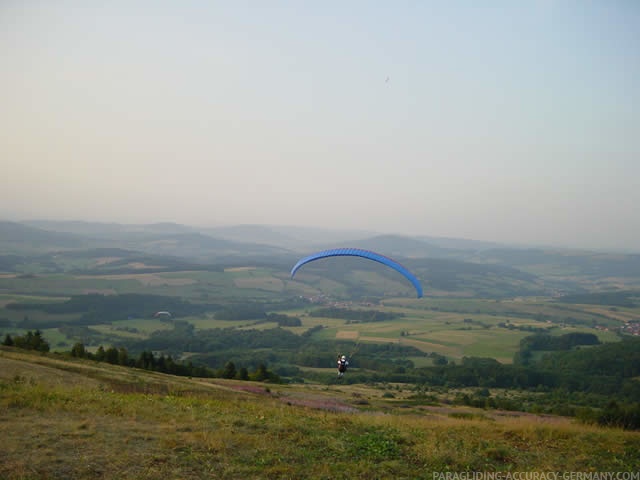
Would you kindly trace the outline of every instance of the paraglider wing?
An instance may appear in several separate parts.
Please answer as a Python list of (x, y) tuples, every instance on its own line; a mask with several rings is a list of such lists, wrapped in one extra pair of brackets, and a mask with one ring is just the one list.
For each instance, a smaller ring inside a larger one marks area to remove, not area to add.
[(416, 290), (418, 299), (423, 296), (422, 286), (416, 276), (412, 274), (409, 270), (396, 261), (385, 256), (371, 251), (355, 248), (338, 248), (318, 252), (301, 259), (295, 264), (291, 271), (291, 278), (293, 278), (298, 269), (308, 263), (320, 259), (337, 256), (354, 256), (369, 259), (378, 262), (394, 269), (400, 273), (412, 283)]

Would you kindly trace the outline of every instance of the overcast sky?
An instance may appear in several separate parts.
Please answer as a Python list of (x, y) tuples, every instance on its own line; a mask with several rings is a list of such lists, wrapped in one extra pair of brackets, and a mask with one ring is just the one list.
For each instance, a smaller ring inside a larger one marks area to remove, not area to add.
[(255, 224), (308, 225), (522, 243), (640, 250), (640, 2), (634, 1), (378, 1), (57, 1), (0, 0), (0, 219), (52, 219), (112, 221), (126, 223), (169, 221), (194, 225)]

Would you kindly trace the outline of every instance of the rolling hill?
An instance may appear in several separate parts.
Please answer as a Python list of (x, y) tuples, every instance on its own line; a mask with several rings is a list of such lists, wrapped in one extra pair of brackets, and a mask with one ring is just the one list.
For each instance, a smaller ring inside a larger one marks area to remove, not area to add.
[[(116, 248), (139, 252), (143, 255), (166, 256), (192, 264), (234, 266), (243, 263), (276, 265), (284, 269), (301, 255), (327, 248), (351, 246), (377, 251), (406, 263), (409, 268), (417, 268), (426, 281), (436, 281), (431, 286), (438, 290), (462, 291), (464, 282), (475, 284), (471, 290), (486, 295), (528, 295), (576, 293), (595, 291), (640, 290), (640, 255), (555, 249), (501, 247), (497, 244), (461, 239), (446, 239), (426, 236), (414, 237), (353, 231), (286, 226), (246, 225), (201, 228), (170, 223), (128, 225), (114, 223), (32, 221), (21, 223), (0, 221), (0, 267), (31, 263), (34, 271), (38, 264), (47, 264), (47, 271), (56, 271), (57, 262), (44, 258), (25, 258), (45, 254), (106, 248)], [(524, 287), (514, 289), (514, 283)], [(24, 260), (16, 259), (15, 255), (22, 256)]]
[(89, 245), (89, 240), (81, 236), (71, 233), (46, 230), (30, 226), (16, 222), (0, 221), (0, 254), (28, 252), (31, 253), (38, 253), (55, 250), (81, 248)]
[(262, 244), (250, 241), (240, 242), (211, 236), (190, 227), (171, 223), (140, 225), (130, 225), (81, 222), (32, 221), (29, 225), (15, 222), (0, 222), (0, 254), (11, 254), (34, 255), (50, 252), (77, 249), (116, 248), (156, 255), (165, 255), (187, 259), (191, 261), (206, 262), (223, 257), (244, 256), (271, 256), (289, 253), (288, 249), (268, 244)]

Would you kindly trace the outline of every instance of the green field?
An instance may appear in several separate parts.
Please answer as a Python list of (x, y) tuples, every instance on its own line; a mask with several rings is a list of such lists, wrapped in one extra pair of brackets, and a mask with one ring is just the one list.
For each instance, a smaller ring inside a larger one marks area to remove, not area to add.
[[(617, 341), (616, 328), (631, 319), (640, 318), (640, 308), (611, 308), (602, 306), (561, 304), (551, 299), (536, 297), (501, 300), (427, 297), (420, 299), (390, 296), (370, 307), (354, 305), (349, 307), (399, 313), (403, 316), (391, 321), (349, 324), (345, 319), (314, 317), (307, 314), (319, 305), (310, 304), (306, 307), (277, 312), (300, 318), (303, 326), (284, 328), (299, 335), (318, 325), (325, 327), (313, 335), (317, 340), (389, 343), (412, 346), (426, 353), (436, 352), (456, 362), (466, 356), (489, 356), (505, 363), (511, 362), (521, 340), (537, 329), (556, 335), (573, 331), (593, 332), (603, 341)], [(0, 277), (0, 288), (6, 291), (0, 297), (0, 318), (6, 322), (0, 333), (22, 334), (26, 330), (18, 326), (26, 317), (44, 330), (53, 350), (65, 351), (79, 339), (63, 335), (56, 327), (77, 321), (79, 314), (54, 315), (35, 310), (12, 310), (5, 307), (10, 302), (31, 303), (62, 301), (72, 295), (87, 293), (140, 293), (180, 297), (192, 302), (229, 303), (276, 301), (288, 295), (312, 295), (316, 292), (340, 296), (346, 292), (342, 283), (303, 271), (291, 282), (287, 275), (272, 269), (248, 266), (232, 268), (222, 271), (196, 271), (137, 273), (110, 275), (80, 275), (42, 274), (25, 276), (7, 275)], [(90, 327), (104, 343), (116, 345), (126, 340), (147, 338), (155, 332), (172, 328), (171, 322), (150, 318), (122, 319), (106, 324), (98, 324)], [(275, 327), (273, 323), (255, 323), (260, 319), (238, 321), (218, 320), (213, 312), (181, 318), (200, 330), (219, 328), (266, 329)], [(382, 286), (385, 291), (406, 294), (406, 285), (377, 273), (357, 271), (351, 274), (364, 284)], [(421, 359), (418, 364), (428, 364), (429, 360)]]

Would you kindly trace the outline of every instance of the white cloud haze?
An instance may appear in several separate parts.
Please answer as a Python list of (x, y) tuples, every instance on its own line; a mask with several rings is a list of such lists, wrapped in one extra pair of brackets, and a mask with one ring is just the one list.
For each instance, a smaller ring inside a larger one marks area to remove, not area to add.
[(201, 225), (248, 223), (308, 225), (525, 243), (639, 250), (640, 226), (640, 4), (633, 2), (491, 2), (491, 7), (473, 2), (183, 2), (4, 1), (0, 6), (0, 151), (3, 181), (0, 190), (0, 217), (10, 219), (76, 219), (125, 222), (171, 221)]

